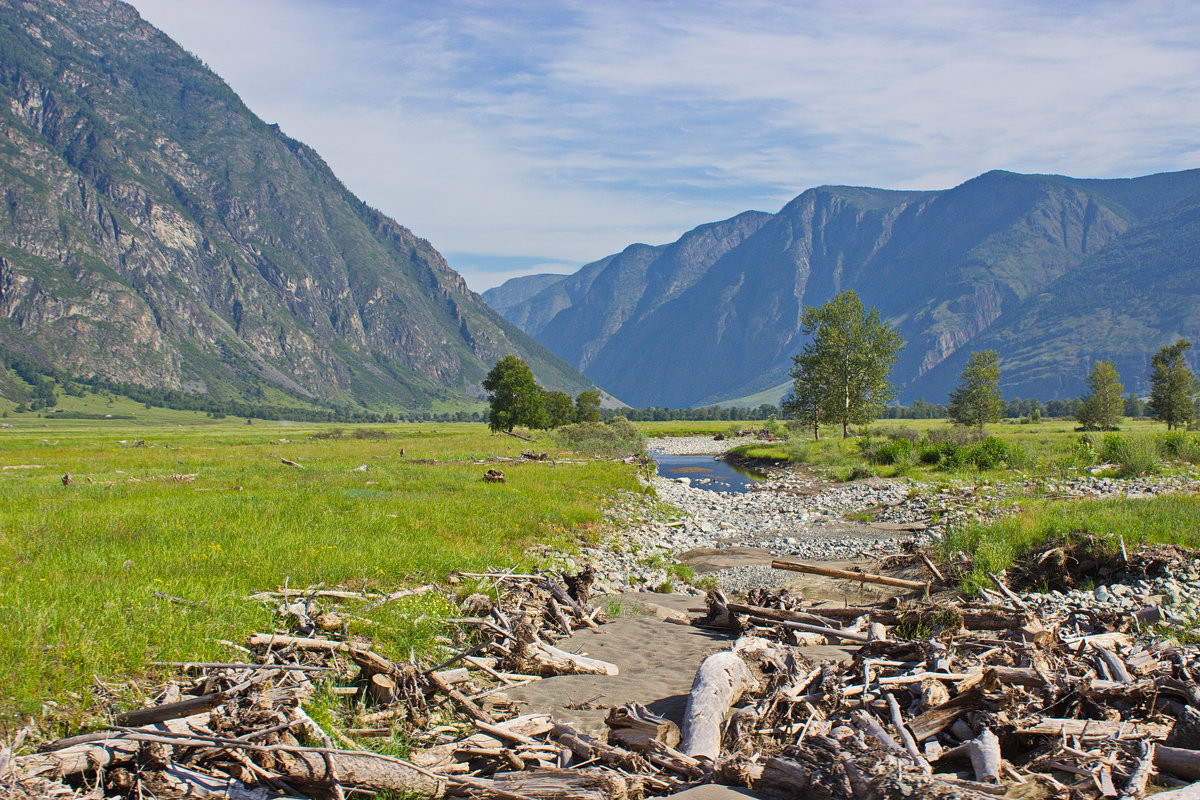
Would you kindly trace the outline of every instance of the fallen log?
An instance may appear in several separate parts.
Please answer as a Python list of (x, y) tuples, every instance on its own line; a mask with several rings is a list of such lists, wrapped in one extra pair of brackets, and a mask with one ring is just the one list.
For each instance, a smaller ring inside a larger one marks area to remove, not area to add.
[(845, 570), (798, 562), (783, 560), (773, 560), (771, 564), (772, 568), (825, 576), (863, 583), (869, 583), (907, 589), (915, 591), (926, 591), (929, 587), (928, 583), (919, 582), (863, 572)]
[(619, 674), (619, 668), (615, 664), (568, 652), (547, 644), (539, 640), (528, 643), (521, 652), (521, 657), (535, 667), (534, 672), (540, 675), (591, 674), (615, 676)]
[(1031, 735), (1078, 736), (1082, 738), (1109, 738), (1121, 740), (1149, 738), (1162, 740), (1169, 733), (1170, 727), (1162, 723), (1063, 718), (1045, 718), (1035, 723), (1019, 727), (1014, 732), (1018, 734)]
[[(15, 758), (13, 764), (20, 775), (32, 778), (38, 777), (57, 780), (107, 768), (132, 759), (138, 753), (139, 743), (123, 734), (112, 731), (86, 735), (87, 741), (50, 751), (35, 753)], [(210, 717), (208, 713), (200, 713), (187, 718), (173, 719), (139, 728), (147, 733), (178, 734), (190, 735), (207, 724)]]

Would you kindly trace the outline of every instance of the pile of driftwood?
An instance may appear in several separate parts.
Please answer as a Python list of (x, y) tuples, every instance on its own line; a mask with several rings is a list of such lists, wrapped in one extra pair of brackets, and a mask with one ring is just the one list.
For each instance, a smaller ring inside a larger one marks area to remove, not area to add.
[[(494, 582), (496, 600), (480, 593), (469, 596), (462, 605), (468, 616), (450, 620), (463, 628), (453, 652), (436, 665), (394, 661), (344, 633), (347, 613), (323, 608), (323, 601), (370, 599), (359, 613), (408, 595), (438, 589), (432, 585), (374, 597), (341, 590), (279, 590), (254, 596), (275, 603), (290, 628), (285, 632), (257, 633), (248, 637), (241, 660), (221, 663), (175, 663), (179, 673), (147, 707), (116, 715), (107, 729), (45, 744), (34, 754), (12, 756), (20, 743), (0, 752), (0, 796), (25, 797), (60, 796), (195, 798), (341, 797), (381, 792), (504, 798), (621, 798), (641, 795), (641, 779), (607, 767), (608, 760), (591, 752), (601, 744), (544, 716), (513, 716), (504, 689), (548, 675), (568, 673), (616, 674), (616, 666), (556, 649), (552, 641), (577, 629), (602, 623), (601, 613), (587, 602), (593, 574), (589, 570), (575, 576), (501, 574), (465, 576)], [(304, 707), (316, 694), (348, 695), (357, 702), (356, 728), (317, 724)], [(363, 746), (359, 741), (386, 737), (394, 754), (398, 734), (415, 743), (403, 758)]]
[[(146, 707), (117, 715), (105, 730), (53, 742), (26, 756), (0, 749), (0, 796), (206, 798), (347, 797), (386, 793), (521, 800), (635, 800), (709, 782), (745, 787), (767, 797), (845, 798), (1008, 797), (1136, 798), (1163, 787), (1162, 798), (1199, 798), (1200, 761), (1200, 650), (1160, 643), (1141, 629), (1146, 617), (1084, 610), (1036, 618), (1012, 596), (983, 606), (927, 590), (886, 606), (852, 608), (810, 604), (786, 592), (757, 590), (739, 604), (714, 590), (697, 625), (725, 630), (737, 641), (699, 664), (681, 727), (636, 704), (610, 708), (603, 739), (544, 715), (520, 714), (505, 693), (511, 687), (561, 673), (616, 674), (617, 666), (556, 648), (558, 638), (605, 621), (590, 601), (591, 570), (577, 575), (482, 573), (459, 576), (485, 584), (489, 592), (467, 595), (439, 663), (391, 660), (347, 633), (347, 613), (326, 604), (354, 597), (358, 613), (416, 592), (452, 592), (432, 585), (375, 597), (336, 590), (280, 590), (256, 596), (277, 605), (288, 629), (249, 636), (239, 662), (178, 664), (178, 676)], [(314, 710), (331, 694), (353, 700), (349, 723), (335, 724)], [(902, 580), (855, 573), (853, 579)]]
[[(1163, 789), (1162, 798), (1200, 798), (1200, 750), (1200, 648), (1164, 644), (1140, 630), (1149, 613), (1120, 615), (1082, 608), (1051, 619), (1024, 610), (1014, 594), (1005, 604), (969, 605), (952, 598), (906, 602), (890, 608), (814, 606), (784, 592), (753, 591), (745, 603), (732, 603), (716, 590), (708, 595), (708, 612), (697, 624), (729, 628), (741, 635), (731, 650), (707, 658), (696, 676), (683, 733), (683, 752), (713, 761), (717, 779), (772, 794), (818, 798), (997, 796), (1090, 798), (1145, 796), (1148, 788)], [(835, 643), (845, 645), (846, 659), (819, 661), (810, 647)]]

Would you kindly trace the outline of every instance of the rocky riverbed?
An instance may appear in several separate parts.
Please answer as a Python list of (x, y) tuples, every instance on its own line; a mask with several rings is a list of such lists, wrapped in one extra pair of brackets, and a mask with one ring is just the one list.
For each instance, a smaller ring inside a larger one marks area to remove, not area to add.
[[(772, 556), (818, 561), (876, 560), (900, 551), (907, 541), (940, 539), (947, 526), (992, 520), (1020, 508), (1019, 498), (1033, 496), (1069, 497), (1142, 496), (1178, 491), (1200, 491), (1200, 480), (1191, 475), (1122, 480), (1089, 476), (1048, 481), (1026, 480), (934, 487), (907, 480), (872, 479), (850, 483), (833, 483), (805, 470), (776, 469), (750, 493), (713, 492), (687, 478), (670, 479), (656, 476), (650, 480), (661, 504), (648, 508), (645, 503), (614, 504), (609, 513), (621, 531), (598, 547), (583, 548), (582, 560), (593, 564), (600, 573), (601, 589), (700, 591), (680, 579), (691, 575), (677, 564), (697, 564), (702, 586), (716, 583), (728, 592), (780, 585), (784, 577), (768, 565)], [(753, 439), (714, 440), (710, 437), (690, 436), (650, 440), (649, 450), (666, 453), (716, 455)]]

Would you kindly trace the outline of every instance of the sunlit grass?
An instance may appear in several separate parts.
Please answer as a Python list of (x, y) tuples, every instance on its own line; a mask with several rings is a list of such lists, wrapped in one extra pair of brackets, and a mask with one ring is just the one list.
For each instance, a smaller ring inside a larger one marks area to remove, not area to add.
[(950, 529), (941, 545), (943, 553), (965, 552), (972, 559), (972, 569), (962, 580), (962, 588), (970, 593), (992, 584), (987, 572), (998, 573), (1013, 566), (1024, 555), (1054, 541), (1068, 543), (1091, 536), (1116, 552), (1123, 541), (1128, 549), (1143, 544), (1176, 544), (1191, 548), (1200, 547), (1200, 496), (1179, 494), (1137, 499), (1115, 498), (1088, 500), (1022, 500), (1022, 510), (1015, 515), (984, 525), (972, 525)]
[[(442, 577), (452, 570), (531, 562), (534, 544), (568, 545), (601, 522), (601, 496), (636, 486), (633, 467), (615, 462), (476, 464), (470, 459), (514, 455), (535, 445), (488, 433), (483, 425), (449, 424), (363, 426), (388, 431), (388, 440), (313, 439), (311, 434), (340, 426), (270, 424), (135, 427), (127, 423), (54, 421), (48, 430), (23, 424), (0, 432), (0, 465), (43, 465), (40, 469), (0, 470), (0, 627), (0, 714), (33, 714), (42, 700), (82, 691), (94, 676), (138, 675), (153, 660), (226, 659), (231, 653), (216, 639), (236, 639), (272, 623), (271, 612), (245, 596), (278, 586), (339, 585), (386, 589)], [(434, 634), (412, 621), (437, 611), (441, 598), (429, 596), (380, 608), (372, 617), (385, 624), (372, 631), (383, 650), (400, 655)], [(499, 466), (509, 477), (505, 484), (484, 483), (480, 476), (490, 466)], [(155, 596), (157, 591), (204, 605), (204, 611)], [(549, 437), (540, 437), (536, 449), (554, 451)], [(304, 470), (286, 466), (281, 457), (303, 464)], [(62, 485), (62, 474), (71, 473), (73, 486)]]

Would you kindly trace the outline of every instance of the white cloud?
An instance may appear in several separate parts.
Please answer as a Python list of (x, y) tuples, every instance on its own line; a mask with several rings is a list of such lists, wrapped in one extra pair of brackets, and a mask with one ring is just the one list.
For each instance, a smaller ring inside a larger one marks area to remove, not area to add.
[[(751, 208), (771, 211), (810, 185), (838, 183), (904, 188), (944, 188), (992, 168), (1098, 177), (1125, 176), (1200, 166), (1195, 136), (1200, 120), (1200, 4), (1151, 1), (1058, 5), (1029, 2), (738, 2), (535, 2), (527, 3), (295, 0), (134, 0), (145, 16), (211, 64), (260, 115), (317, 149), (352, 190), (445, 250), (580, 262), (593, 260), (635, 241), (668, 242), (688, 228)], [(480, 287), (493, 272), (468, 265)]]

